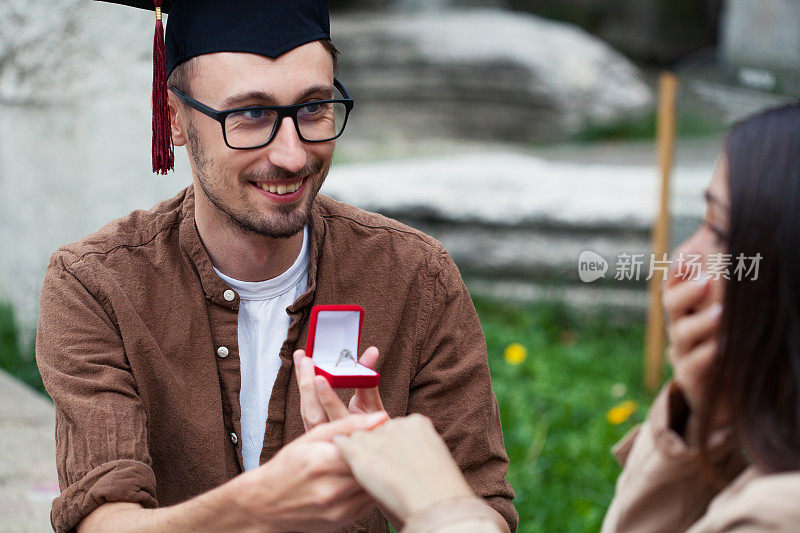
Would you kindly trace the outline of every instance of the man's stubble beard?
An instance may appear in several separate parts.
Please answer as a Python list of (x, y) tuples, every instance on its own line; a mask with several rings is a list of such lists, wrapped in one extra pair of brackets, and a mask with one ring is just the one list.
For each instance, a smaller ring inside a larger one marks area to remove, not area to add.
[[(271, 238), (288, 238), (303, 230), (309, 219), (313, 202), (323, 183), (327, 173), (321, 175), (318, 181), (312, 183), (310, 175), (318, 175), (324, 164), (321, 160), (311, 161), (299, 173), (292, 173), (280, 168), (273, 167), (271, 171), (258, 173), (250, 172), (238, 176), (239, 182), (244, 184), (239, 196), (240, 202), (245, 209), (235, 210), (232, 206), (228, 206), (213, 189), (214, 176), (225, 175), (215, 168), (214, 160), (206, 156), (201, 144), (198, 133), (192, 121), (188, 120), (186, 135), (188, 147), (201, 189), (220, 214), (220, 218), (228, 227), (246, 234), (255, 234)], [(248, 181), (267, 180), (288, 180), (293, 177), (307, 176), (304, 186), (313, 188), (302, 205), (273, 204), (275, 214), (258, 217), (259, 210), (248, 201), (247, 187), (251, 187)]]

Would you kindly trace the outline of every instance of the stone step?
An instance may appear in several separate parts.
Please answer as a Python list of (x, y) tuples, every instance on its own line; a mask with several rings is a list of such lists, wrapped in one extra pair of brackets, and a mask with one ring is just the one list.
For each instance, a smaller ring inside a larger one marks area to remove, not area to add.
[(480, 277), (488, 279), (499, 278), (559, 283), (578, 282), (578, 259), (582, 252), (589, 250), (599, 254), (612, 264), (619, 253), (646, 254), (650, 250), (650, 232), (616, 228), (594, 228), (593, 232), (573, 231), (541, 227), (484, 226), (475, 224), (459, 224), (399, 217), (402, 221), (440, 240), (458, 265), (463, 275)]
[[(651, 226), (657, 215), (659, 176), (654, 164), (621, 164), (614, 155), (575, 156), (576, 152), (561, 148), (556, 158), (520, 152), (471, 153), (367, 163), (341, 164), (333, 169), (322, 191), (340, 200), (396, 218), (439, 239), (448, 250), (474, 293), (521, 301), (558, 300), (579, 309), (599, 310), (609, 307), (624, 313), (640, 314), (644, 310), (651, 249)], [(676, 167), (672, 184), (672, 241), (674, 246), (694, 230), (703, 211), (703, 191), (709, 181), (716, 151), (716, 141), (707, 142), (690, 164)], [(590, 283), (580, 282), (577, 259), (587, 250), (600, 255), (609, 264), (605, 277)], [(639, 258), (643, 264), (637, 276), (621, 270), (626, 256)]]
[(17, 532), (38, 532), (51, 531), (49, 516), (52, 501), (59, 493), (55, 460), (55, 419), (54, 408), (49, 399), (0, 370), (0, 531)]

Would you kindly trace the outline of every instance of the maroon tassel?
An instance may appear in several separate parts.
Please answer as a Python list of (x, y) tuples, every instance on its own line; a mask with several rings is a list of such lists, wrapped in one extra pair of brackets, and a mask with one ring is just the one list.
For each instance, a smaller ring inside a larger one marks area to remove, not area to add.
[(161, 0), (155, 0), (156, 14), (156, 20), (153, 53), (152, 120), (152, 166), (153, 172), (165, 175), (174, 168), (174, 152), (171, 135), (170, 116), (167, 97), (167, 88), (163, 25), (160, 12)]

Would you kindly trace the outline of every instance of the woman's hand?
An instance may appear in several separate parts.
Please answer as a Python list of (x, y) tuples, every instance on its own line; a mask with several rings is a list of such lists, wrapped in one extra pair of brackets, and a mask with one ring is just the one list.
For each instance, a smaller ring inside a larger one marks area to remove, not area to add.
[(684, 280), (680, 273), (675, 273), (669, 277), (664, 290), (664, 303), (668, 321), (668, 335), (669, 341), (668, 358), (673, 368), (674, 378), (684, 395), (691, 409), (696, 412), (702, 405), (709, 370), (717, 352), (719, 323), (722, 309), (722, 303), (709, 301), (711, 278)]
[[(710, 372), (713, 362), (718, 355), (719, 343), (719, 328), (723, 307), (721, 302), (722, 286), (713, 286), (715, 282), (710, 277), (701, 275), (698, 279), (687, 279), (679, 262), (676, 270), (670, 273), (664, 287), (664, 304), (668, 322), (668, 335), (669, 341), (668, 358), (673, 369), (674, 380), (691, 410), (682, 435), (691, 446), (696, 441), (698, 422), (697, 414), (705, 408)], [(729, 419), (728, 410), (723, 405), (718, 407), (712, 427), (722, 427)]]
[(413, 414), (407, 417), (396, 418), (369, 432), (359, 431), (347, 436), (334, 437), (334, 443), (350, 467), (355, 478), (362, 487), (401, 521), (405, 522), (414, 514), (436, 503), (453, 498), (475, 497), (445, 445), (428, 418), (418, 414)]

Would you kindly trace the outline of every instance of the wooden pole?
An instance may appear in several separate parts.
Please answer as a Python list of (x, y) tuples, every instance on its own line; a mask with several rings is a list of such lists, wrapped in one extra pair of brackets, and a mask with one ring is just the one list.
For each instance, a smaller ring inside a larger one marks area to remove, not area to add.
[[(659, 80), (659, 96), (657, 126), (657, 141), (658, 161), (661, 177), (659, 212), (652, 231), (652, 250), (657, 261), (661, 260), (668, 251), (669, 245), (670, 223), (669, 198), (670, 190), (670, 178), (672, 170), (676, 129), (676, 99), (678, 87), (677, 77), (673, 73), (663, 72)], [(648, 390), (652, 392), (658, 388), (661, 382), (665, 347), (664, 314), (662, 303), (662, 283), (665, 278), (663, 270), (658, 270), (652, 276), (649, 282), (649, 307), (647, 321), (645, 365), (645, 384)]]

